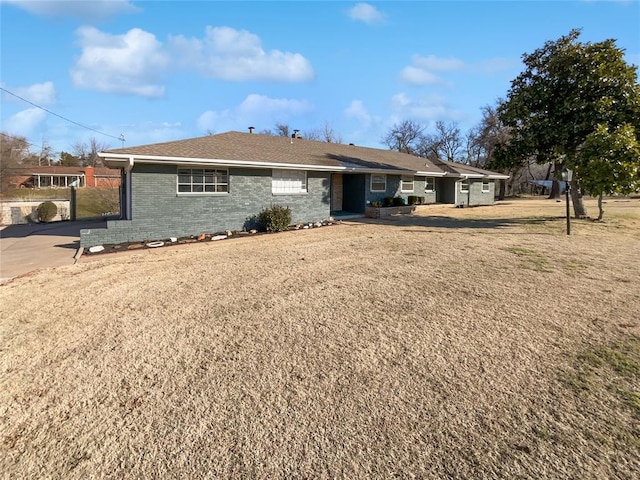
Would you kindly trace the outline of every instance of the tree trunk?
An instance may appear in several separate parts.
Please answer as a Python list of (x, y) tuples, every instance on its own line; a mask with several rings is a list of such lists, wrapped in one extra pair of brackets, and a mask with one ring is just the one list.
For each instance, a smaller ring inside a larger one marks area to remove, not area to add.
[(551, 199), (560, 199), (561, 194), (559, 181), (559, 177), (561, 170), (562, 165), (558, 163), (554, 162), (554, 176), (551, 190), (550, 194), (548, 198)]
[(574, 214), (575, 218), (583, 218), (587, 217), (587, 214), (579, 188), (577, 181), (573, 180), (570, 183), (570, 192), (574, 209)]
[(603, 193), (601, 193), (598, 198), (598, 206), (599, 212), (597, 220), (600, 221), (602, 220), (604, 214), (603, 205)]
[(560, 185), (557, 179), (554, 178), (552, 184), (552, 185), (548, 199), (559, 199), (561, 194), (560, 189)]
[(505, 196), (506, 183), (504, 179), (501, 179), (499, 185), (499, 191), (498, 200), (504, 200)]

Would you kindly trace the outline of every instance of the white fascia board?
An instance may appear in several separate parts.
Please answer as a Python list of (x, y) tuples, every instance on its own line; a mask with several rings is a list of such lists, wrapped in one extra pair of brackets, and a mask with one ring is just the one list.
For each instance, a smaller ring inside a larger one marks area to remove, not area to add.
[(172, 165), (195, 166), (213, 166), (263, 168), (270, 168), (296, 170), (321, 171), (325, 171), (349, 173), (369, 173), (392, 174), (414, 174), (415, 172), (411, 170), (389, 169), (378, 169), (353, 167), (331, 166), (297, 164), (238, 160), (210, 159), (183, 157), (164, 157), (145, 155), (136, 155), (99, 153), (98, 155), (105, 159), (105, 163), (121, 166), (123, 162), (128, 163), (129, 159), (135, 159), (136, 163), (158, 164), (167, 163)]
[(509, 175), (497, 174), (490, 174), (492, 175), (487, 175), (487, 178), (492, 179), (509, 179), (510, 177)]
[(465, 179), (474, 178), (483, 178), (486, 176), (482, 174), (476, 174), (460, 173), (459, 176)]
[(447, 173), (445, 172), (436, 172), (422, 171), (418, 171), (414, 174), (417, 176), (437, 177), (443, 177), (447, 175)]
[(116, 158), (104, 157), (104, 164), (109, 167), (114, 168), (124, 168), (127, 172), (131, 170), (133, 166), (134, 162), (134, 157), (129, 156), (122, 158)]

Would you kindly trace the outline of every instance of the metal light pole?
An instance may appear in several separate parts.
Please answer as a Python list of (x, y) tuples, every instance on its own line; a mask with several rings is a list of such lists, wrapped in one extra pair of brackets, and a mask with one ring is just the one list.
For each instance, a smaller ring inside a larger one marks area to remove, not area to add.
[(570, 170), (565, 167), (562, 171), (562, 178), (565, 183), (566, 208), (566, 234), (569, 235), (571, 234), (570, 215), (569, 196), (570, 190), (570, 183), (572, 179), (572, 170)]

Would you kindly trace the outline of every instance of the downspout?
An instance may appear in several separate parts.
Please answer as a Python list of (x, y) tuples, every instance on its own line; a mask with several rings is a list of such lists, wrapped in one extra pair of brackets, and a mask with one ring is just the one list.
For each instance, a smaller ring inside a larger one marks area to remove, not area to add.
[(454, 207), (459, 207), (458, 202), (458, 195), (459, 185), (458, 187), (457, 182), (454, 178)]
[(133, 168), (134, 164), (134, 158), (132, 155), (128, 160), (128, 164), (123, 168), (125, 175), (125, 179), (124, 192), (125, 200), (124, 211), (122, 217), (126, 220), (131, 220), (132, 214), (132, 185), (131, 172)]
[(467, 207), (470, 207), (471, 205), (470, 200), (471, 186), (471, 182), (468, 176), (467, 179), (468, 184), (467, 199)]

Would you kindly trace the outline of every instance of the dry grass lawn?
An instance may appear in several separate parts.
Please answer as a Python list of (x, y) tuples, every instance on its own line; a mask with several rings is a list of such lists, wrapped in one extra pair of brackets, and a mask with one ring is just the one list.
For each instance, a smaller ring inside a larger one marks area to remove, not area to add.
[(112, 255), (22, 277), (0, 287), (0, 474), (5, 478), (270, 478), (529, 478), (637, 478), (640, 461), (640, 200), (608, 200), (604, 222), (574, 221), (572, 236), (564, 235), (564, 204), (540, 199), (507, 201), (495, 206), (465, 209), (437, 206), (421, 209), (416, 215), (379, 221), (354, 221), (324, 228)]

